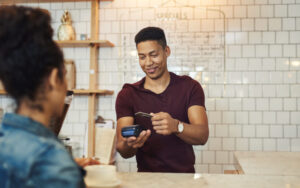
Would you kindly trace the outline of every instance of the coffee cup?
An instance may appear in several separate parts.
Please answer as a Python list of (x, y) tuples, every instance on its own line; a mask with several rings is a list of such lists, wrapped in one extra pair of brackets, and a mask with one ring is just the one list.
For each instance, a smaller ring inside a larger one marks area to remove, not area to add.
[(87, 185), (88, 186), (95, 186), (108, 185), (117, 184), (119, 183), (119, 179), (118, 181), (116, 171), (116, 166), (112, 165), (92, 165), (90, 166), (86, 166), (85, 169), (87, 173), (85, 178), (85, 182)]

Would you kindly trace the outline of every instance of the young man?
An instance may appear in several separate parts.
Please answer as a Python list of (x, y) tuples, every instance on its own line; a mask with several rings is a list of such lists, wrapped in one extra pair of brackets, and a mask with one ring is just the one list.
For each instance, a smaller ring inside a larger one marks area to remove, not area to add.
[[(52, 118), (57, 118), (62, 114), (67, 85), (65, 78), (65, 70), (63, 62), (63, 55), (60, 49), (52, 39), (53, 32), (50, 25), (50, 17), (48, 13), (40, 9), (11, 6), (0, 6), (0, 78), (8, 94), (16, 103), (16, 109), (15, 113), (8, 113), (4, 115), (0, 129), (0, 188), (17, 187), (61, 187), (65, 188), (74, 187), (85, 187), (83, 179), (83, 170), (77, 165), (53, 132), (48, 127)], [(85, 159), (78, 159), (78, 163), (82, 165), (90, 164), (90, 161)]]
[[(148, 27), (143, 29), (135, 36), (135, 40), (138, 53), (140, 66), (146, 75), (143, 79), (133, 84), (125, 84), (118, 95), (116, 103), (117, 125), (117, 150), (125, 159), (136, 155), (137, 164), (139, 172), (182, 172), (191, 173), (195, 172), (194, 168), (195, 158), (192, 145), (205, 145), (209, 134), (207, 117), (205, 109), (205, 99), (203, 90), (199, 83), (187, 76), (179, 76), (168, 71), (167, 64), (167, 59), (171, 52), (169, 47), (166, 42), (165, 35), (162, 29), (154, 27)], [(121, 128), (134, 124), (138, 124), (143, 126), (146, 130), (142, 131), (138, 137), (133, 137), (125, 138), (121, 136)], [(153, 116), (151, 119), (143, 117), (135, 117), (134, 114), (139, 111), (149, 113)]]

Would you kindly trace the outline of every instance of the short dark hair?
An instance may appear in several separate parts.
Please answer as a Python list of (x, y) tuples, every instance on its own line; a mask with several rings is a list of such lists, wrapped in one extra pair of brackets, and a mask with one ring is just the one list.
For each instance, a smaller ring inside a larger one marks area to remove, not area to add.
[(48, 11), (36, 8), (32, 8), (19, 6), (0, 6), (0, 77), (7, 92), (14, 100), (15, 98), (18, 106), (22, 99), (27, 98), (34, 102), (37, 98), (38, 93), (43, 86), (46, 79), (54, 68), (58, 68), (58, 78), (62, 81), (64, 77), (63, 53), (58, 46), (52, 39), (53, 33), (50, 23), (51, 19)]
[(154, 40), (158, 42), (164, 49), (167, 45), (166, 39), (164, 31), (160, 28), (156, 27), (147, 27), (141, 30), (136, 34), (135, 39), (136, 46), (141, 42), (143, 42), (149, 40)]

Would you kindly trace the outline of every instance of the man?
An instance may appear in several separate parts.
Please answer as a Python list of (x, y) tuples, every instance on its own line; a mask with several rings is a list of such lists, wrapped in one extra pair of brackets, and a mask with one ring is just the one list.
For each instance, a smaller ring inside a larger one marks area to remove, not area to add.
[[(8, 94), (16, 102), (16, 109), (15, 113), (8, 113), (4, 115), (0, 129), (0, 188), (17, 187), (61, 187), (65, 188), (72, 187), (85, 187), (83, 179), (84, 172), (75, 162), (53, 132), (49, 129), (49, 125), (52, 118), (60, 117), (62, 114), (67, 85), (66, 84), (65, 73), (66, 73), (63, 62), (63, 55), (60, 49), (52, 39), (53, 31), (50, 25), (50, 17), (48, 13), (40, 9), (11, 6), (0, 6), (0, 78)], [(78, 163), (84, 166), (94, 162), (88, 159), (78, 159)]]
[[(133, 84), (125, 84), (118, 95), (116, 103), (117, 125), (117, 151), (125, 158), (136, 156), (138, 172), (176, 172), (195, 173), (194, 167), (195, 158), (192, 145), (205, 145), (209, 134), (207, 117), (205, 109), (205, 99), (203, 90), (199, 83), (187, 76), (179, 76), (168, 71), (167, 64), (167, 59), (171, 52), (169, 47), (166, 42), (165, 35), (162, 29), (155, 27), (148, 27), (141, 30), (135, 37), (135, 41), (138, 53), (140, 66), (146, 75), (143, 79)], [(121, 128), (134, 124), (138, 124), (143, 126), (146, 130), (142, 131), (138, 137), (133, 137), (125, 138), (121, 136)], [(149, 113), (153, 116), (150, 120), (145, 117), (135, 117), (134, 114), (139, 111)]]

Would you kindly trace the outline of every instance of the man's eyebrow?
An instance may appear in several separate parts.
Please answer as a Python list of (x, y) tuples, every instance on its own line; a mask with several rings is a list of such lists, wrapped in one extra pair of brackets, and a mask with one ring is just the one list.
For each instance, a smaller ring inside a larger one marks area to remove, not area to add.
[(149, 53), (150, 54), (152, 54), (157, 52), (158, 51), (154, 50)]
[[(152, 54), (156, 52), (156, 50), (152, 50), (154, 51), (151, 51), (147, 54)], [(138, 55), (145, 55), (145, 53), (138, 53)]]

